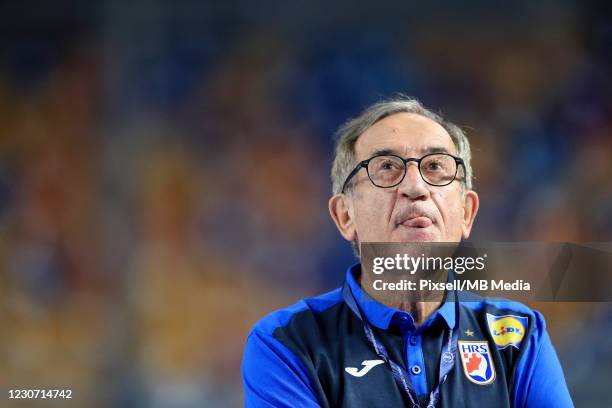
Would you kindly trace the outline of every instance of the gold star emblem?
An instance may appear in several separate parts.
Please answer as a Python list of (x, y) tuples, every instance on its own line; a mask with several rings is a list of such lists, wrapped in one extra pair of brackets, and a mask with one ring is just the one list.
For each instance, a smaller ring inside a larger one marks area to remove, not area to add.
[(468, 330), (465, 331), (466, 336), (473, 337), (474, 333), (474, 332), (468, 329)]

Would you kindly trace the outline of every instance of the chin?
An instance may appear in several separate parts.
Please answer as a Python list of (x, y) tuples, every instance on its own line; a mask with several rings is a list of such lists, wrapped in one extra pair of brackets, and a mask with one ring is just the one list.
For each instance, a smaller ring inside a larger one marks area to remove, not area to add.
[(400, 231), (397, 231), (398, 233), (393, 241), (396, 242), (440, 242), (441, 238), (437, 231), (433, 230), (429, 228), (410, 228), (402, 227)]

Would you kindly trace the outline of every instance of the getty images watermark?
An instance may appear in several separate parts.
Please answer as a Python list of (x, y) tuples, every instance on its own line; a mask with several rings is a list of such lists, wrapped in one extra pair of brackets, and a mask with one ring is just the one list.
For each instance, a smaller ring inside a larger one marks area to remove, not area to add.
[[(428, 256), (423, 253), (418, 256), (412, 256), (405, 254), (397, 254), (393, 257), (373, 257), (372, 262), (372, 274), (380, 275), (388, 271), (413, 275), (419, 272), (427, 275), (431, 272), (444, 270), (453, 272), (460, 275), (470, 271), (485, 271), (488, 254), (474, 257), (468, 256)], [(448, 290), (465, 291), (486, 291), (490, 289), (496, 291), (528, 291), (532, 288), (530, 282), (519, 279), (512, 281), (497, 279), (454, 280), (445, 282), (441, 282), (428, 278), (421, 278), (417, 280), (405, 279), (388, 282), (382, 279), (375, 279), (372, 283), (372, 288), (377, 291), (396, 290), (444, 291)]]
[(370, 285), (375, 292), (397, 295), (401, 293), (404, 300), (438, 300), (448, 291), (473, 292), (484, 297), (502, 297), (522, 301), (611, 301), (612, 243), (577, 243), (513, 242), (509, 243), (419, 243), (410, 244), (386, 243), (361, 243), (362, 284)]

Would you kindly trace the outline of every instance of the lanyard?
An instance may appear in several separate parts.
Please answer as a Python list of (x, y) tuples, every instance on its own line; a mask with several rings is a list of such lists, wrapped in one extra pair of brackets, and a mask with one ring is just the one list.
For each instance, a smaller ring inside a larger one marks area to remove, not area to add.
[[(398, 385), (408, 396), (412, 404), (412, 408), (420, 408), (417, 395), (409, 377), (404, 369), (390, 358), (384, 345), (378, 342), (370, 325), (362, 314), (353, 295), (347, 282), (345, 281), (342, 292), (344, 300), (363, 323), (365, 335), (379, 357), (382, 360), (390, 366), (394, 379)], [(446, 381), (448, 374), (452, 371), (457, 348), (459, 329), (459, 304), (458, 299), (455, 295), (455, 329), (452, 328), (445, 332), (440, 360), (439, 379), (430, 394), (427, 408), (434, 408), (439, 400), (440, 388), (442, 384)]]

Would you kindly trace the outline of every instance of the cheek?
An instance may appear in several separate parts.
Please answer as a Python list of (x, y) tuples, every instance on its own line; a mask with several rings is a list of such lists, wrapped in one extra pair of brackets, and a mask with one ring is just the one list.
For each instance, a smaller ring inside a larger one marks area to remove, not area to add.
[(442, 193), (438, 191), (431, 192), (431, 197), (442, 218), (446, 221), (448, 214), (449, 210), (448, 203), (450, 201), (448, 195)]
[(461, 229), (463, 214), (463, 209), (461, 205), (461, 197), (457, 196), (456, 192), (450, 192), (449, 194), (445, 194), (442, 192), (434, 192), (432, 195), (432, 199), (435, 203), (441, 216), (447, 230), (452, 230), (454, 229), (459, 230)]
[(371, 196), (364, 195), (359, 198), (358, 203), (355, 207), (355, 216), (357, 231), (363, 236), (369, 232), (379, 231), (386, 228), (393, 208), (394, 198), (393, 194), (376, 194)]

